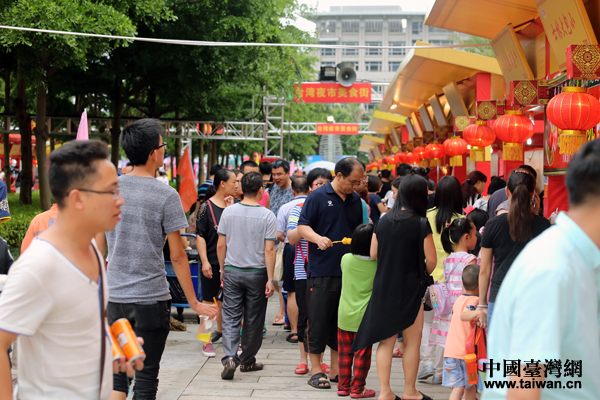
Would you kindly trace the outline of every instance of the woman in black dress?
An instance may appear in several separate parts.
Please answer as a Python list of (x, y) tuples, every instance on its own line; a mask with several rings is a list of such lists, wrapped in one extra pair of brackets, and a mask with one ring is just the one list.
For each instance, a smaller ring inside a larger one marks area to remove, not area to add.
[(374, 281), (372, 296), (358, 331), (351, 351), (355, 351), (379, 342), (376, 356), (377, 368), (381, 389), (379, 400), (389, 400), (400, 399), (390, 389), (390, 379), (392, 355), (398, 332), (403, 332), (405, 347), (403, 361), (405, 384), (403, 399), (431, 399), (415, 389), (420, 353), (420, 347), (423, 323), (423, 299), (425, 288), (421, 285), (422, 271), (425, 257), (427, 273), (431, 273), (435, 267), (437, 259), (431, 228), (426, 218), (427, 194), (427, 183), (421, 176), (405, 176), (400, 184), (397, 201), (391, 211), (381, 218), (374, 232), (371, 248), (371, 257), (377, 260), (377, 269)]

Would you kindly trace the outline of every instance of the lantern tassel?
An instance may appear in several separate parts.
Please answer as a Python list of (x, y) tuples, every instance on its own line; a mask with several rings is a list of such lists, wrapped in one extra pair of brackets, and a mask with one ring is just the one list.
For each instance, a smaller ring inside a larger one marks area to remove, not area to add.
[(563, 130), (559, 137), (559, 153), (562, 155), (568, 154), (571, 155), (577, 152), (587, 141), (587, 136), (584, 131), (568, 130)]
[(423, 159), (419, 161), (419, 166), (424, 167), (428, 167), (429, 165), (429, 163), (427, 159)]
[(432, 167), (440, 167), (441, 161), (439, 158), (434, 158), (429, 160), (429, 166)]
[(462, 155), (457, 155), (455, 156), (451, 156), (450, 159), (449, 164), (452, 168), (453, 167), (463, 166), (462, 157)]
[(470, 159), (473, 161), (481, 162), (485, 161), (485, 149), (484, 147), (472, 146), (470, 150)]
[(503, 145), (503, 159), (506, 161), (523, 161), (523, 147), (521, 143), (509, 143), (505, 142)]

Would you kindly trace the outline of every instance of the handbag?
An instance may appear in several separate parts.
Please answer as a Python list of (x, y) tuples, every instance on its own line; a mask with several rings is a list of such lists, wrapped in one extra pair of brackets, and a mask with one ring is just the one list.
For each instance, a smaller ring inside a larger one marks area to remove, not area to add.
[(276, 254), (276, 258), (273, 279), (275, 281), (281, 281), (283, 277), (283, 250), (285, 246), (286, 245), (282, 242), (279, 247)]
[(476, 360), (487, 359), (487, 350), (486, 352), (487, 341), (485, 329), (475, 326), (472, 330), (470, 334), (465, 343), (465, 348), (466, 354), (476, 354)]

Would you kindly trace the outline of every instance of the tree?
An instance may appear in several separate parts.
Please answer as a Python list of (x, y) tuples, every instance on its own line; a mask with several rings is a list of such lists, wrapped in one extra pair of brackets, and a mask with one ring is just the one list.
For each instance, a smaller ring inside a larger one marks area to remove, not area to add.
[[(470, 35), (468, 39), (460, 39), (459, 33), (454, 33), (449, 37), (454, 43), (463, 44), (486, 44), (492, 41), (488, 39)], [(496, 58), (495, 54), (491, 46), (482, 46), (478, 47), (470, 47), (458, 48), (460, 50), (489, 57)]]

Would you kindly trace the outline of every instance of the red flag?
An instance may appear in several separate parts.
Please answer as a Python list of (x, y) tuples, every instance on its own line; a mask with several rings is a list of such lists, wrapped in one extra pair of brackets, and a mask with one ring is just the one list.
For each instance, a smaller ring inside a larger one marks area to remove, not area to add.
[(191, 163), (187, 146), (186, 148), (177, 169), (177, 175), (181, 177), (179, 193), (185, 213), (190, 210), (191, 206), (197, 201), (197, 194), (195, 182), (195, 175)]

